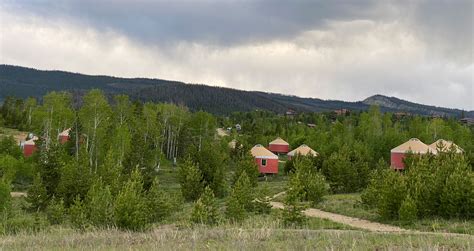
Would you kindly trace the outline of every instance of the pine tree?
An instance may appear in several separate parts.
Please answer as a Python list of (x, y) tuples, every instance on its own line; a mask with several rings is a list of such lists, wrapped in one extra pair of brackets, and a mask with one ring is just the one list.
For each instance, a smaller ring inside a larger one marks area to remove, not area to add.
[(146, 196), (147, 202), (148, 215), (150, 219), (150, 222), (159, 222), (161, 221), (171, 214), (172, 207), (172, 203), (168, 194), (164, 192), (162, 187), (160, 186), (157, 178), (156, 177), (151, 187)]
[(246, 152), (244, 156), (238, 161), (236, 171), (234, 175), (234, 183), (236, 182), (244, 171), (247, 175), (252, 186), (252, 187), (256, 187), (258, 183), (259, 170), (254, 157), (249, 153), (251, 152)]
[(181, 166), (180, 164), (179, 173), (179, 179), (181, 187), (181, 191), (184, 198), (188, 201), (193, 201), (198, 199), (201, 195), (203, 188), (202, 178), (203, 179), (201, 172), (191, 160), (187, 159)]
[(26, 201), (30, 203), (30, 209), (33, 211), (39, 211), (43, 210), (47, 207), (49, 200), (46, 189), (42, 182), (40, 174), (38, 173), (35, 177), (32, 185), (29, 189), (28, 192), (28, 196), (26, 197)]
[(235, 221), (242, 221), (246, 217), (247, 213), (252, 210), (252, 203), (253, 197), (252, 188), (248, 177), (245, 170), (241, 174), (236, 183), (228, 200), (227, 205), (227, 209), (226, 213), (227, 217)]
[(135, 169), (132, 173), (130, 178), (124, 185), (122, 189), (117, 196), (115, 203), (114, 211), (115, 221), (116, 226), (123, 229), (136, 230), (140, 230), (146, 227), (148, 220), (146, 202), (143, 191), (143, 181), (139, 171)]
[(46, 214), (49, 222), (54, 225), (55, 224), (59, 224), (63, 223), (64, 220), (66, 215), (66, 209), (65, 211), (64, 203), (62, 199), (52, 198), (46, 210)]
[(402, 222), (407, 223), (411, 223), (417, 219), (418, 218), (417, 214), (418, 214), (415, 200), (409, 196), (408, 195), (402, 203), (399, 210), (399, 217)]
[(11, 186), (2, 179), (0, 179), (0, 213), (6, 212), (8, 213), (11, 207), (11, 198), (10, 191), (11, 193), (10, 187)]
[(92, 185), (89, 190), (86, 197), (85, 202), (85, 206), (88, 218), (91, 224), (98, 227), (104, 227), (113, 225), (114, 213), (114, 200), (110, 190), (108, 186), (103, 184), (102, 180), (96, 180)]
[(77, 196), (74, 200), (70, 208), (69, 209), (69, 215), (71, 224), (75, 227), (81, 229), (85, 229), (89, 224), (87, 213), (87, 210), (83, 202), (79, 196)]
[(196, 203), (195, 201), (193, 210), (191, 216), (191, 222), (201, 224), (211, 225), (215, 225), (218, 223), (219, 219), (218, 207), (217, 202), (214, 196), (212, 189), (206, 186), (203, 193)]

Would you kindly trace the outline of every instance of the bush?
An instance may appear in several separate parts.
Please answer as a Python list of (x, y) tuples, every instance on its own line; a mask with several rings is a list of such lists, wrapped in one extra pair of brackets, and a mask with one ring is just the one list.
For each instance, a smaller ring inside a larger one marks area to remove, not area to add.
[(73, 227), (80, 229), (85, 229), (89, 224), (86, 208), (83, 202), (78, 195), (74, 200), (73, 203), (69, 209), (69, 215), (70, 221)]
[(241, 174), (236, 183), (228, 200), (226, 213), (227, 217), (235, 221), (239, 221), (243, 220), (246, 216), (246, 214), (252, 210), (252, 205), (253, 195), (250, 182), (245, 170)]
[(11, 198), (10, 191), (11, 193), (10, 186), (10, 185), (4, 181), (5, 180), (0, 179), (0, 213), (7, 213), (10, 211), (11, 207)]
[(318, 172), (309, 158), (299, 158), (294, 162), (295, 168), (295, 172), (290, 175), (290, 180), (288, 184), (288, 188), (296, 195), (299, 200), (306, 201), (310, 201), (314, 206), (321, 201), (324, 195), (326, 195), (328, 191), (328, 185), (325, 180), (324, 176)]
[(212, 189), (206, 186), (203, 193), (194, 206), (191, 216), (191, 222), (200, 224), (213, 225), (217, 224), (219, 219), (218, 209), (217, 202), (214, 196)]
[(446, 184), (443, 189), (440, 198), (441, 203), (440, 210), (443, 216), (451, 218), (454, 217), (469, 218), (474, 216), (474, 174), (465, 170), (461, 170), (458, 168), (451, 174), (446, 178)]
[(203, 178), (201, 172), (191, 160), (187, 159), (179, 168), (179, 180), (181, 187), (181, 192), (186, 201), (194, 201), (198, 199), (201, 195), (203, 188), (202, 180)]
[(285, 207), (282, 212), (282, 219), (285, 226), (290, 227), (299, 227), (304, 225), (307, 221), (307, 217), (302, 212), (305, 208), (306, 207), (302, 206), (299, 200), (299, 196), (301, 196), (294, 190), (292, 190), (287, 192), (287, 196), (285, 200)]
[(407, 223), (411, 223), (417, 219), (417, 215), (418, 213), (416, 205), (416, 201), (411, 198), (411, 196), (407, 196), (403, 202), (402, 203), (399, 210), (399, 217), (402, 222)]
[(131, 177), (119, 193), (115, 201), (115, 206), (114, 210), (115, 222), (116, 226), (122, 229), (136, 230), (140, 230), (146, 227), (148, 220), (146, 200), (143, 193), (143, 185), (142, 178), (138, 170), (132, 172)]
[(146, 196), (147, 202), (147, 207), (149, 219), (150, 222), (159, 222), (161, 221), (171, 214), (171, 212), (173, 205), (169, 195), (165, 193), (161, 187), (157, 178), (156, 177), (151, 186), (151, 187)]
[(89, 221), (92, 225), (99, 227), (112, 226), (114, 218), (114, 200), (110, 190), (108, 186), (105, 186), (100, 180), (93, 183), (86, 197), (85, 202), (86, 214)]
[(259, 170), (254, 157), (249, 153), (251, 152), (247, 152), (239, 161), (237, 164), (237, 168), (235, 173), (234, 176), (234, 183), (238, 182), (237, 181), (241, 176), (244, 171), (247, 174), (249, 181), (252, 187), (256, 187), (258, 183)]
[(40, 174), (38, 173), (35, 177), (32, 185), (28, 191), (28, 195), (26, 199), (30, 204), (30, 210), (33, 211), (40, 211), (44, 210), (47, 206), (49, 202), (49, 201), (46, 189), (42, 182)]
[(46, 210), (46, 212), (47, 218), (50, 224), (59, 224), (63, 223), (66, 216), (65, 214), (66, 214), (64, 206), (64, 200), (60, 199), (53, 198), (49, 204)]
[(399, 215), (399, 210), (402, 203), (406, 196), (407, 192), (405, 180), (404, 176), (392, 170), (387, 169), (385, 179), (380, 189), (380, 199), (377, 205), (379, 213), (384, 219), (397, 219)]
[(264, 187), (259, 190), (256, 194), (256, 199), (253, 200), (252, 203), (253, 212), (260, 214), (268, 214), (272, 211), (271, 210), (272, 207), (270, 203), (272, 199), (269, 195), (270, 193), (265, 183)]

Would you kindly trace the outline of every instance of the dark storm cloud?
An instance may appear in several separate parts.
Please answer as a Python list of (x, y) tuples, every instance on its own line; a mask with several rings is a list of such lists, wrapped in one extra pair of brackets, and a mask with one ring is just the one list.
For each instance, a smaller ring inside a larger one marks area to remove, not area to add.
[(346, 1), (339, 3), (331, 1), (295, 1), (276, 0), (236, 1), (223, 0), (219, 1), (126, 1), (47, 1), (7, 1), (8, 6), (19, 12), (28, 12), (45, 17), (76, 21), (92, 26), (98, 29), (111, 29), (148, 43), (157, 43), (179, 41), (204, 41), (218, 44), (232, 44), (244, 42), (253, 42), (270, 39), (286, 39), (306, 30), (324, 26), (327, 20), (348, 20), (373, 18), (374, 14), (370, 12), (374, 7), (372, 1)]
[(156, 77), (252, 90), (267, 91), (330, 99), (360, 100), (376, 93), (395, 96), (417, 102), (460, 108), (474, 109), (473, 16), (473, 0), (432, 1), (418, 0), (409, 1), (355, 0), (316, 1), (296, 0), (218, 0), (120, 1), (64, 0), (22, 1), (0, 0), (0, 63), (16, 64), (46, 69), (60, 69), (95, 74), (104, 74), (133, 77)]

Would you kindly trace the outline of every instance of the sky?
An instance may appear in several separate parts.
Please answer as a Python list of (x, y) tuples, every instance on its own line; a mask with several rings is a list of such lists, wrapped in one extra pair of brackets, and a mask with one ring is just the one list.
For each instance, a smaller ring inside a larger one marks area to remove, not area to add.
[(413, 0), (409, 1), (361, 0), (330, 1), (284, 0), (129, 0), (102, 1), (98, 0), (62, 0), (22, 1), (0, 0), (0, 64), (12, 64), (48, 70), (56, 69), (89, 74), (111, 75), (122, 77), (151, 77), (242, 89), (281, 93), (306, 97), (352, 101), (362, 100), (374, 94), (382, 94), (431, 105), (474, 110), (474, 101), (473, 22), (474, 8), (472, 0)]

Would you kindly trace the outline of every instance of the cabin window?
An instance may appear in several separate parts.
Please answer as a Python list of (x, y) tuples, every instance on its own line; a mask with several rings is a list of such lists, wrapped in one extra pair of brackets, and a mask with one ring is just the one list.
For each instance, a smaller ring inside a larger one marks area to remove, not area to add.
[(266, 159), (262, 159), (261, 162), (262, 166), (266, 166), (267, 164), (267, 160)]

